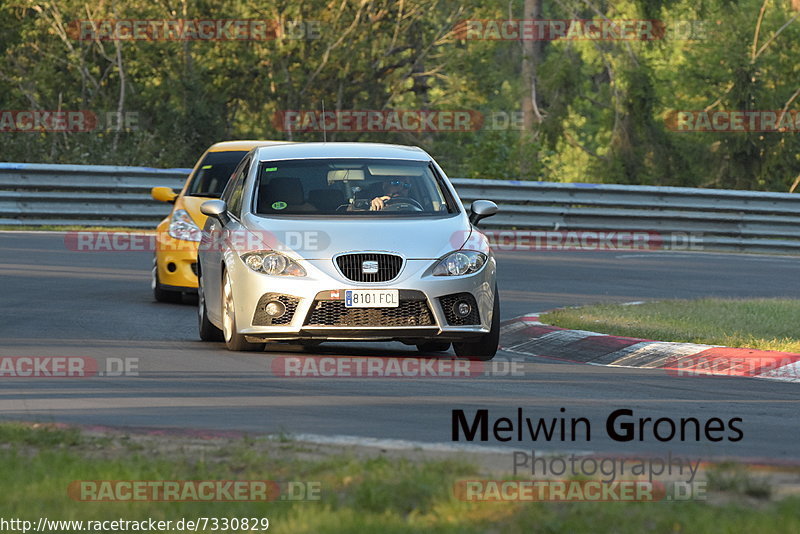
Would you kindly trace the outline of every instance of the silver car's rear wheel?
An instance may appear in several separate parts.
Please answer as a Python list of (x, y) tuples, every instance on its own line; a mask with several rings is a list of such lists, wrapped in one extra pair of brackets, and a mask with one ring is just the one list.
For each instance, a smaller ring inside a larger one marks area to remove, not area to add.
[(229, 274), (225, 270), (223, 278), (222, 306), (223, 310), (223, 334), (224, 340), (228, 349), (234, 351), (258, 351), (263, 350), (265, 345), (262, 343), (254, 343), (248, 342), (244, 336), (238, 333), (236, 323), (235, 310), (231, 282)]

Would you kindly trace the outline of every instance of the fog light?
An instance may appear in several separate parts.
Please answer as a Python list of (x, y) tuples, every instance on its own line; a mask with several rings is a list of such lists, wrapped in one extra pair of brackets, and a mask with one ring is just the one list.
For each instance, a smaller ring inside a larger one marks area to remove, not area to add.
[(471, 305), (465, 301), (457, 301), (454, 306), (454, 310), (457, 315), (461, 317), (466, 317), (471, 313), (472, 309)]
[(282, 302), (278, 301), (271, 301), (266, 304), (264, 309), (267, 314), (268, 315), (273, 318), (278, 318), (284, 315), (286, 310), (285, 306)]

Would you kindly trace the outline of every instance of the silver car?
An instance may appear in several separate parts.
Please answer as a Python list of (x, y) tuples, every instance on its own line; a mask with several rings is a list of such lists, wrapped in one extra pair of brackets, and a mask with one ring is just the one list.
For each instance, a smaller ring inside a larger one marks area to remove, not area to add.
[(201, 340), (223, 340), (231, 351), (263, 350), (266, 342), (285, 341), (313, 345), (326, 341), (397, 341), (416, 346), (423, 352), (454, 350), (458, 356), (489, 361), (496, 353), (499, 337), (499, 298), (496, 283), (496, 262), (485, 236), (474, 227), (483, 218), (495, 214), (498, 206), (487, 200), (474, 201), (468, 214), (442, 169), (427, 153), (417, 147), (364, 143), (298, 143), (255, 148), (241, 160), (220, 199), (205, 202), (200, 210), (208, 216), (199, 251), (199, 326)]

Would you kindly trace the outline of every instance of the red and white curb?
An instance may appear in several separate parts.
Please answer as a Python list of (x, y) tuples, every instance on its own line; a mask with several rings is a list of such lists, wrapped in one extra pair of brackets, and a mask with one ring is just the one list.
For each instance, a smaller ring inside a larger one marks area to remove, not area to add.
[(501, 327), (501, 349), (518, 354), (599, 365), (635, 368), (660, 368), (677, 377), (720, 376), (735, 376), (770, 379), (791, 382), (800, 382), (800, 354), (699, 344), (665, 342), (601, 334), (587, 331), (566, 329), (545, 324), (539, 320), (539, 312), (519, 317), (503, 323)]

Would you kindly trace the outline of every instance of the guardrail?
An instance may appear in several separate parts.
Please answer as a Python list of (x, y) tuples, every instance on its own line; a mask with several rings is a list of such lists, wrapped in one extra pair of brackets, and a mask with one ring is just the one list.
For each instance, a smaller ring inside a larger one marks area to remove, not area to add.
[(150, 189), (155, 186), (166, 186), (177, 190), (182, 187), (191, 169), (160, 169), (141, 167), (0, 163), (0, 225), (20, 226), (25, 225), (70, 225), (119, 226), (137, 228), (152, 228), (170, 212), (170, 206), (153, 200), (150, 195)]
[[(465, 203), (482, 198), (494, 200), (500, 207), (500, 213), (484, 222), (487, 228), (550, 230), (636, 231), (657, 232), (661, 234), (697, 235), (705, 249), (800, 254), (800, 194), (666, 187), (463, 179), (453, 179), (454, 184)], [(191, 169), (157, 169), (140, 167), (88, 166), (0, 163), (0, 226), (41, 225), (80, 225), (152, 228), (169, 212), (170, 206), (150, 199), (150, 188), (154, 186), (181, 187)]]

